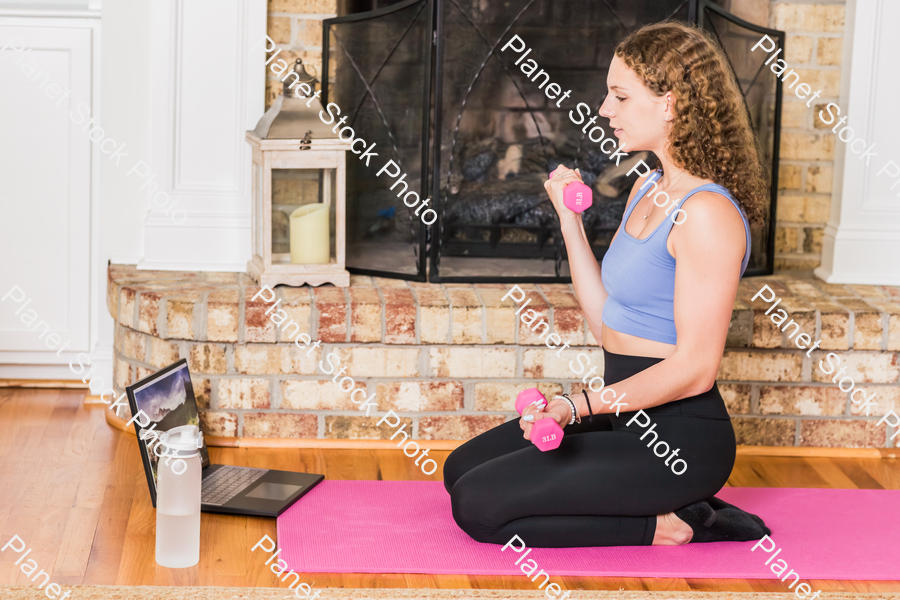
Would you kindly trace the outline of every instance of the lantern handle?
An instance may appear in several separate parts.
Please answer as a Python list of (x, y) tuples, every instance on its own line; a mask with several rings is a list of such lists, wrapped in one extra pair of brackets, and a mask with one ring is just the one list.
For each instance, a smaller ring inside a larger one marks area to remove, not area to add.
[[(311, 74), (314, 79), (318, 79), (318, 72), (314, 65), (310, 63), (302, 63), (307, 69), (307, 73), (310, 67), (314, 73)], [(298, 58), (297, 60), (302, 60)]]
[[(303, 74), (310, 77), (304, 81), (307, 83), (321, 82), (318, 79), (318, 71), (312, 63), (305, 62), (300, 58), (298, 57), (295, 62), (294, 66), (292, 67), (292, 71), (296, 72), (298, 75)], [(309, 69), (312, 69), (313, 73), (309, 74)]]

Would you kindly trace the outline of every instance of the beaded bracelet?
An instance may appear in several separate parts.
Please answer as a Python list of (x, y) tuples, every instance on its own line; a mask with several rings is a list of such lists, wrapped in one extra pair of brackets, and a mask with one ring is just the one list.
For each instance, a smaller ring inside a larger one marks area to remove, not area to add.
[(561, 395), (557, 395), (552, 399), (561, 399), (568, 403), (572, 416), (570, 421), (567, 425), (571, 425), (575, 423), (581, 423), (581, 419), (577, 412), (574, 402), (573, 402), (566, 393)]

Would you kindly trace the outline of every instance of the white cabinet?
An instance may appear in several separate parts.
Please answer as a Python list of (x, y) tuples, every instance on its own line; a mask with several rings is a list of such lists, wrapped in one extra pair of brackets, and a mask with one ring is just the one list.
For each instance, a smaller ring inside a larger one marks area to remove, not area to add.
[[(92, 210), (95, 194), (95, 149), (84, 128), (89, 116), (96, 114), (94, 63), (100, 18), (63, 16), (24, 16), (0, 12), (0, 208), (0, 298), (7, 297), (0, 302), (0, 377), (62, 377), (69, 369), (32, 366), (66, 364), (73, 351), (90, 351), (92, 305), (100, 301), (92, 278)], [(45, 339), (52, 333), (71, 344), (58, 358), (33, 329), (37, 324)], [(14, 285), (31, 301), (25, 305)], [(22, 318), (36, 317), (29, 327)]]

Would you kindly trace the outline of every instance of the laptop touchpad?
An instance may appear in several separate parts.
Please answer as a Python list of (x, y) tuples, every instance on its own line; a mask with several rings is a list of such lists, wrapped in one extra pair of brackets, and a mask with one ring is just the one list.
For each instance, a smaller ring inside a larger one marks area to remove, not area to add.
[(303, 487), (301, 486), (277, 483), (264, 482), (255, 487), (255, 488), (244, 496), (248, 498), (255, 498), (284, 501)]

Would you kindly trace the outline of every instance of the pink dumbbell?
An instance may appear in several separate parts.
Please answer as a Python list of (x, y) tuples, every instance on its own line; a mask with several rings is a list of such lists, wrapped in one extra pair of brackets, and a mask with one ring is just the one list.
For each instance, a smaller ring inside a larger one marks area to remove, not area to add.
[[(575, 181), (566, 185), (564, 189), (564, 205), (571, 210), (579, 213), (584, 211), (592, 205), (592, 192), (590, 187), (580, 181)], [(552, 179), (558, 167), (548, 177)]]
[[(564, 433), (558, 423), (551, 418), (547, 418), (534, 421), (531, 432), (531, 440), (539, 450), (546, 452), (558, 448), (561, 443)], [(538, 404), (540, 409), (547, 405), (547, 401), (544, 395), (536, 388), (530, 388), (520, 392), (517, 396), (515, 407), (518, 413), (522, 415), (525, 409), (532, 404)]]

